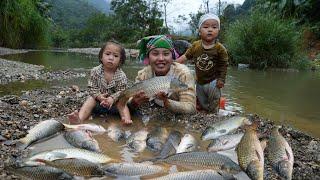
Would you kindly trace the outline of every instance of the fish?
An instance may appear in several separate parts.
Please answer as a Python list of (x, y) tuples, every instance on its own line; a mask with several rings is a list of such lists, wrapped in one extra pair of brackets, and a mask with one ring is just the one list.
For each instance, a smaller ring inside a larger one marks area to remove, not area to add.
[(217, 172), (213, 170), (195, 170), (193, 171), (177, 172), (168, 174), (168, 175), (156, 178), (153, 179), (156, 180), (192, 180), (196, 179), (213, 180), (223, 180), (225, 179), (222, 175)]
[(148, 133), (149, 132), (143, 129), (141, 130), (136, 132), (130, 135), (126, 141), (127, 146), (136, 152), (142, 152), (146, 147), (146, 141)]
[(188, 85), (182, 82), (177, 78), (173, 76), (157, 76), (137, 83), (132, 86), (132, 87), (128, 88), (120, 94), (119, 98), (119, 102), (124, 103), (125, 103), (138, 92), (140, 91), (144, 91), (147, 96), (151, 100), (155, 99), (155, 95), (159, 92), (164, 92), (169, 94), (169, 95), (173, 93), (182, 91), (188, 89)]
[(99, 164), (90, 162), (90, 161), (84, 159), (68, 158), (66, 159), (58, 159), (51, 161), (39, 159), (37, 161), (45, 164), (45, 165), (57, 168), (62, 169), (68, 173), (73, 175), (75, 176), (94, 177), (100, 177), (106, 174), (105, 173), (105, 172)]
[(235, 174), (241, 172), (241, 170), (238, 164), (237, 164), (228, 157), (217, 153), (215, 152), (204, 152), (201, 151), (197, 152), (191, 152), (175, 154), (168, 157), (164, 159), (159, 159), (154, 162), (167, 163), (182, 166), (183, 166), (187, 168), (196, 169), (198, 168), (203, 169), (210, 169)]
[(61, 131), (64, 130), (64, 125), (60, 122), (54, 119), (50, 119), (48, 120), (42, 121), (29, 130), (27, 135), (24, 137), (17, 140), (16, 145), (18, 148), (19, 149), (24, 149), (28, 147), (30, 145), (35, 142), (51, 136), (56, 134)]
[(55, 149), (50, 151), (46, 151), (38, 153), (30, 157), (25, 160), (25, 164), (33, 165), (34, 164), (40, 164), (36, 162), (37, 159), (41, 159), (51, 161), (58, 159), (73, 158), (75, 158), (84, 159), (94, 163), (106, 163), (111, 162), (114, 160), (113, 159), (106, 155), (101, 153), (93, 152), (88, 150), (77, 148), (66, 148), (62, 149)]
[(191, 152), (196, 150), (198, 145), (198, 143), (196, 139), (190, 134), (185, 134), (181, 140), (181, 141), (177, 148), (176, 153)]
[(75, 125), (67, 124), (63, 124), (66, 128), (70, 129), (85, 130), (91, 131), (94, 134), (103, 134), (107, 131), (106, 130), (103, 126), (91, 123), (89, 124), (79, 124)]
[(231, 132), (235, 131), (238, 128), (243, 125), (248, 125), (252, 123), (245, 117), (236, 116), (225, 120), (217, 122), (210, 126), (206, 128), (204, 132), (202, 133), (201, 138), (202, 140), (206, 140), (218, 138), (220, 136), (228, 134)]
[(290, 180), (292, 179), (292, 172), (293, 168), (294, 158), (292, 150), (290, 146), (284, 137), (278, 131), (279, 127), (274, 127), (271, 132), (268, 143), (267, 144), (267, 148), (268, 152), (267, 157), (272, 167), (279, 175), (281, 177), (285, 179)]
[(103, 168), (108, 174), (116, 176), (143, 176), (161, 173), (165, 172), (165, 169), (161, 166), (151, 164), (147, 163), (142, 163), (126, 162), (123, 162), (119, 163), (110, 163)]
[(154, 130), (149, 133), (146, 140), (146, 144), (148, 148), (149, 149), (154, 152), (160, 152), (167, 139), (169, 134), (166, 128), (160, 127), (156, 127)]
[(77, 148), (82, 148), (91, 151), (97, 152), (101, 152), (98, 142), (92, 136), (91, 132), (86, 130), (70, 130), (72, 131), (67, 131), (64, 133), (64, 137), (68, 143)]
[(263, 178), (264, 166), (264, 154), (259, 140), (257, 134), (256, 130), (258, 126), (258, 125), (257, 121), (251, 125), (246, 127), (246, 130), (244, 134), (236, 148), (237, 155), (238, 157), (238, 161), (241, 168), (244, 172), (246, 172), (249, 177), (254, 180), (262, 180)]
[(115, 142), (117, 142), (125, 138), (125, 132), (122, 130), (121, 130), (119, 126), (115, 124), (110, 124), (112, 125), (108, 126), (107, 130), (107, 134), (109, 138), (110, 138)]
[(19, 165), (20, 166), (13, 165), (15, 166), (11, 166), (4, 168), (8, 171), (13, 173), (14, 174), (19, 175), (26, 178), (30, 179), (43, 180), (58, 180), (56, 179), (70, 180), (74, 179), (73, 176), (64, 171), (60, 169), (48, 166), (41, 165), (37, 166)]
[(176, 149), (178, 146), (181, 140), (182, 134), (178, 131), (174, 130), (172, 131), (171, 131), (168, 137), (166, 142), (163, 146), (162, 150), (160, 152), (159, 156), (156, 158), (160, 158), (162, 159), (168, 157), (168, 156), (176, 153)]
[(236, 147), (237, 145), (240, 141), (244, 134), (242, 133), (237, 134), (225, 135), (224, 135), (212, 140), (210, 144), (208, 146), (208, 151), (210, 152), (214, 152), (228, 150)]

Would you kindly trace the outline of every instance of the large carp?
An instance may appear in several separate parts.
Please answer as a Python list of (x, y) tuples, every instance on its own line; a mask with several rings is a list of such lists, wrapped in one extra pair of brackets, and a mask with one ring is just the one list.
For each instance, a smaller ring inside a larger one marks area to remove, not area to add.
[(146, 147), (146, 140), (148, 135), (148, 131), (144, 129), (141, 130), (136, 132), (130, 135), (126, 141), (127, 146), (136, 152), (142, 152)]
[(62, 123), (58, 121), (53, 119), (49, 119), (49, 120), (42, 121), (28, 131), (28, 134), (23, 138), (19, 139), (16, 143), (17, 147), (20, 149), (24, 149), (30, 145), (32, 143), (38, 141), (42, 139), (47, 138), (63, 130), (65, 127)]
[(145, 163), (124, 162), (123, 162), (119, 163), (110, 163), (103, 168), (108, 174), (116, 176), (144, 176), (148, 175), (161, 173), (165, 172), (165, 168), (161, 167), (161, 166)]
[(211, 152), (223, 151), (226, 150), (231, 149), (237, 146), (237, 145), (240, 141), (243, 136), (243, 133), (238, 133), (240, 134), (234, 134), (221, 136), (217, 138), (212, 140), (208, 147), (208, 151)]
[(19, 175), (28, 179), (45, 180), (56, 180), (61, 179), (66, 180), (70, 180), (74, 179), (73, 176), (60, 169), (58, 169), (53, 167), (41, 165), (37, 166), (21, 165), (15, 165), (13, 166), (5, 167), (5, 169), (17, 175)]
[(101, 152), (98, 142), (94, 139), (90, 131), (82, 130), (69, 130), (71, 131), (66, 131), (64, 134), (64, 138), (73, 146), (79, 148), (81, 148), (96, 152)]
[(29, 158), (24, 162), (27, 164), (40, 164), (36, 162), (38, 161), (36, 160), (40, 159), (52, 161), (57, 159), (74, 158), (85, 159), (94, 163), (107, 163), (114, 160), (104, 154), (91, 151), (83, 149), (75, 148), (65, 148), (63, 149), (56, 149), (49, 151), (45, 151), (34, 155)]
[(168, 157), (170, 155), (175, 154), (176, 150), (177, 146), (178, 148), (179, 143), (181, 140), (182, 135), (179, 131), (173, 130), (175, 131), (171, 131), (168, 137), (166, 142), (163, 146), (162, 150), (160, 152), (159, 156), (156, 158), (163, 158), (161, 159)]
[(68, 158), (66, 159), (59, 159), (51, 161), (39, 159), (39, 160), (36, 161), (41, 162), (46, 164), (46, 165), (60, 169), (62, 169), (67, 172), (73, 175), (78, 176), (92, 177), (95, 176), (101, 176), (105, 175), (105, 173), (103, 169), (101, 168), (99, 164), (90, 162), (90, 161), (84, 159)]
[(228, 157), (214, 152), (189, 152), (185, 153), (181, 153), (173, 155), (170, 156), (164, 159), (159, 159), (155, 161), (158, 162), (163, 162), (176, 165), (182, 166), (187, 168), (198, 169), (209, 169), (235, 174), (239, 173), (241, 170), (239, 166)]
[(245, 171), (249, 177), (253, 180), (262, 180), (263, 178), (264, 164), (264, 154), (259, 139), (258, 139), (256, 131), (258, 125), (256, 122), (251, 125), (246, 127), (246, 130), (236, 149), (239, 164), (243, 171)]
[(161, 177), (155, 178), (153, 179), (157, 180), (193, 180), (197, 179), (214, 180), (224, 180), (225, 178), (217, 172), (213, 170), (196, 170), (194, 171), (177, 172), (173, 173)]
[(178, 146), (176, 150), (176, 153), (180, 153), (189, 152), (195, 151), (198, 147), (198, 143), (196, 139), (190, 134), (185, 134), (181, 140), (181, 141)]
[(162, 91), (170, 94), (176, 92), (183, 91), (181, 90), (185, 90), (189, 87), (184, 83), (182, 82), (177, 78), (173, 76), (157, 76), (137, 83), (135, 84), (131, 87), (122, 92), (119, 97), (119, 101), (124, 103), (128, 101), (129, 99), (130, 98), (138, 92), (140, 91), (144, 91), (147, 96), (152, 100), (158, 92)]
[(278, 131), (279, 127), (274, 127), (272, 130), (267, 146), (267, 148), (268, 152), (267, 157), (274, 170), (283, 178), (289, 180), (293, 179), (292, 178), (292, 174), (293, 166), (294, 159), (292, 150), (290, 146), (283, 136)]
[(234, 131), (238, 128), (243, 125), (248, 125), (252, 123), (245, 117), (236, 116), (225, 120), (217, 122), (211, 125), (205, 129), (201, 136), (202, 140), (206, 140), (218, 138), (220, 136), (228, 134)]

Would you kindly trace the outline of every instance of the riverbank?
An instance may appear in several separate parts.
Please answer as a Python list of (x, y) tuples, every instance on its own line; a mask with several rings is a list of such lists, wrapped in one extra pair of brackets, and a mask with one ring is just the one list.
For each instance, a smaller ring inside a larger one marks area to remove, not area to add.
[[(17, 139), (25, 136), (28, 129), (43, 120), (54, 118), (61, 120), (65, 120), (67, 114), (80, 107), (88, 94), (87, 89), (80, 89), (73, 87), (58, 86), (47, 89), (41, 89), (23, 92), (20, 96), (9, 95), (0, 97), (0, 129), (1, 133), (0, 138), (0, 142)], [(293, 174), (293, 179), (320, 179), (320, 140), (297, 130), (287, 127), (282, 127), (281, 132), (292, 147), (295, 159)], [(216, 116), (200, 113), (190, 116), (176, 116), (173, 118), (172, 114), (164, 112), (160, 109), (155, 109), (148, 113), (154, 118), (161, 120), (174, 120), (184, 124), (186, 128), (202, 132), (207, 125), (218, 120)], [(9, 159), (20, 157), (25, 152), (19, 151), (12, 146), (1, 144), (0, 155), (0, 179), (14, 179), (17, 177), (4, 170), (4, 163)], [(259, 121), (260, 126), (258, 131), (262, 134), (268, 134), (274, 125), (272, 121), (256, 115), (246, 115), (252, 120)], [(0, 62), (7, 63), (9, 72), (14, 72), (12, 76), (22, 70), (30, 68), (35, 65), (27, 66), (22, 63), (13, 62), (0, 59)], [(266, 179), (279, 179), (271, 169), (266, 160), (266, 172), (265, 170)], [(72, 78), (72, 74), (55, 73), (58, 75), (49, 77), (52, 79), (59, 78)], [(34, 71), (28, 73), (39, 73), (42, 77), (46, 72), (35, 67)], [(13, 66), (8, 66), (13, 63), (17, 65)], [(49, 74), (55, 74), (50, 71)]]

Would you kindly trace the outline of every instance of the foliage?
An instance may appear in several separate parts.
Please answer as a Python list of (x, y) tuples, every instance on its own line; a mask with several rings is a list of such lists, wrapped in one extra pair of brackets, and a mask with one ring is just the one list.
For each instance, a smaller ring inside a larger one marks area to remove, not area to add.
[(229, 29), (226, 33), (226, 45), (233, 58), (231, 62), (235, 64), (242, 63), (249, 64), (251, 68), (265, 69), (270, 67), (287, 68), (298, 61), (298, 49), (300, 44), (299, 39), (299, 34), (292, 21), (285, 21), (276, 16), (266, 12), (261, 13), (255, 10), (250, 16), (241, 19), (230, 25)]
[(6, 0), (2, 0), (0, 3), (0, 45), (13, 48), (30, 48), (43, 47), (47, 45), (48, 39), (48, 21), (45, 16), (41, 16), (46, 14), (45, 9), (40, 9), (42, 2), (41, 0), (18, 0), (14, 1)]
[(114, 23), (114, 30), (117, 34), (116, 39), (117, 39), (123, 42), (127, 42), (131, 41), (132, 42), (137, 40), (144, 36), (164, 33), (167, 30), (163, 28), (163, 21), (161, 18), (162, 15), (158, 8), (158, 1), (156, 0), (144, 1), (146, 0), (111, 0), (111, 8), (114, 12), (114, 17), (116, 20)]
[(201, 16), (205, 14), (205, 13), (200, 10), (197, 10), (199, 11), (195, 14), (190, 13), (189, 15), (191, 19), (188, 24), (190, 25), (190, 27), (191, 31), (194, 36), (197, 36), (198, 28), (199, 20)]

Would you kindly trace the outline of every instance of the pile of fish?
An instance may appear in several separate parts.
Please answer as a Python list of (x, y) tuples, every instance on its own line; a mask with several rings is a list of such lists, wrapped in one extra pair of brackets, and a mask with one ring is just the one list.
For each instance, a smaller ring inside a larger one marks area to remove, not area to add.
[[(34, 154), (21, 162), (16, 161), (5, 167), (7, 170), (21, 176), (33, 179), (74, 179), (75, 176), (90, 177), (100, 177), (104, 176), (113, 177), (137, 177), (165, 179), (234, 179), (235, 175), (243, 171), (252, 179), (263, 179), (264, 157), (263, 151), (266, 144), (262, 146), (256, 133), (257, 123), (252, 123), (246, 118), (237, 116), (215, 123), (205, 129), (201, 136), (202, 141), (211, 140), (209, 145), (207, 151), (202, 151), (200, 146), (201, 142), (192, 134), (187, 133), (183, 134), (176, 130), (169, 130), (163, 127), (154, 127), (150, 132), (147, 128), (143, 128), (136, 132), (132, 132), (123, 131), (119, 125), (110, 123), (107, 129), (99, 125), (93, 124), (67, 125), (53, 119), (41, 122), (27, 132), (26, 137), (19, 139), (15, 143), (19, 149), (26, 148), (32, 144), (38, 142), (48, 139), (62, 132), (67, 142), (74, 147), (70, 148), (59, 148)], [(278, 131), (278, 128), (273, 129), (267, 144), (269, 162), (282, 178), (291, 179), (293, 160), (293, 155), (290, 146)], [(94, 138), (94, 134), (104, 134), (115, 142), (123, 141), (128, 148), (135, 153), (139, 153), (146, 150), (151, 152), (155, 156), (150, 159), (140, 162), (123, 162), (108, 156), (100, 150), (98, 142)], [(234, 147), (239, 161), (235, 162), (228, 157), (217, 152), (233, 149)], [(188, 170), (183, 172), (169, 173), (169, 165), (175, 165), (183, 167)], [(240, 126), (245, 126), (245, 133), (233, 134)]]

